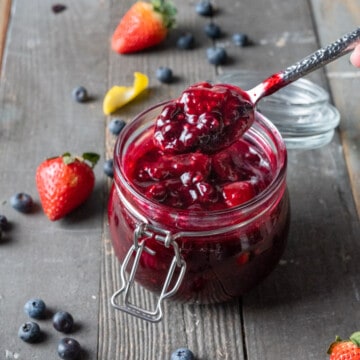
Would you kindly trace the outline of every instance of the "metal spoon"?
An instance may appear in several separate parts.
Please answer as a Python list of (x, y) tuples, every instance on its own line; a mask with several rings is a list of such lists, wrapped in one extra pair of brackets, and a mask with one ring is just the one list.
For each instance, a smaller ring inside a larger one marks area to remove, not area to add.
[[(194, 121), (192, 114), (182, 114), (184, 120), (179, 121), (177, 116), (178, 107), (172, 102), (165, 106), (162, 112), (157, 118), (154, 133), (154, 140), (157, 146), (167, 152), (172, 153), (181, 153), (198, 150), (207, 153), (214, 153), (229, 146), (239, 139), (255, 120), (255, 108), (258, 101), (262, 98), (271, 94), (313, 71), (331, 62), (353, 50), (357, 44), (360, 44), (360, 27), (349, 33), (327, 46), (318, 50), (286, 69), (272, 75), (250, 90), (246, 91), (238, 87), (227, 84), (217, 84), (211, 91), (217, 91), (225, 93), (229, 88), (233, 87), (233, 92), (237, 98), (236, 103), (236, 109), (228, 108), (228, 117), (225, 122), (220, 114), (221, 121), (218, 121), (219, 108), (210, 109), (199, 117), (198, 121)], [(187, 102), (188, 93), (181, 95), (181, 103)], [(222, 94), (226, 108), (229, 95), (225, 96)], [(201, 89), (202, 85), (198, 84), (194, 88)], [(202, 90), (207, 91), (209, 87), (207, 85)], [(225, 89), (218, 89), (225, 85)]]
[[(262, 81), (261, 83), (250, 90), (245, 91), (254, 107), (261, 98), (268, 96), (298, 79), (323, 66), (354, 50), (357, 44), (360, 44), (360, 28), (344, 35), (334, 42), (325, 47), (318, 50), (292, 65), (288, 67), (284, 70), (274, 74)], [(251, 108), (247, 111), (254, 111)]]

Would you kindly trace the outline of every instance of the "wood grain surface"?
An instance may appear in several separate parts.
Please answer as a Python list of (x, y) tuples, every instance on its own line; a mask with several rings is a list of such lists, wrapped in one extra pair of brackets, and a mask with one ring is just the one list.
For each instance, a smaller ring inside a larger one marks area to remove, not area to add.
[[(341, 114), (341, 123), (331, 143), (322, 148), (308, 151), (290, 150), (288, 161), (288, 185), (291, 199), (292, 215), (288, 246), (279, 266), (262, 284), (241, 299), (218, 305), (188, 305), (169, 301), (165, 304), (163, 321), (151, 324), (114, 310), (110, 304), (110, 297), (119, 286), (119, 264), (113, 252), (107, 225), (106, 206), (110, 182), (103, 173), (101, 163), (112, 156), (115, 139), (106, 128), (109, 121), (117, 116), (129, 121), (142, 110), (163, 100), (176, 97), (187, 86), (197, 81), (216, 80), (219, 75), (240, 71), (255, 70), (266, 76), (291, 64), (357, 26), (360, 18), (359, 3), (349, 0), (272, 0), (214, 1), (218, 10), (213, 20), (221, 26), (224, 34), (215, 44), (226, 48), (230, 59), (225, 66), (215, 67), (206, 62), (206, 47), (214, 45), (202, 32), (209, 19), (196, 16), (194, 0), (175, 1), (178, 8), (178, 25), (162, 45), (142, 53), (121, 56), (110, 51), (110, 36), (120, 18), (134, 1), (79, 0), (62, 2), (68, 7), (61, 14), (50, 11), (54, 3), (47, 0), (12, 0), (10, 17), (9, 0), (0, 0), (0, 28), (4, 29), (1, 34), (1, 47), (4, 51), (0, 84), (0, 213), (7, 216), (13, 226), (0, 242), (0, 359), (56, 359), (56, 344), (63, 335), (54, 331), (49, 318), (39, 322), (46, 336), (42, 343), (27, 345), (17, 338), (17, 329), (27, 318), (23, 311), (24, 302), (31, 297), (42, 297), (52, 311), (62, 309), (73, 313), (77, 326), (71, 336), (79, 340), (84, 349), (83, 359), (112, 360), (147, 360), (170, 359), (171, 351), (185, 345), (194, 352), (197, 360), (224, 360), (327, 359), (326, 350), (336, 334), (345, 337), (360, 329), (359, 266), (359, 155), (359, 96), (360, 72), (350, 65), (347, 56), (308, 77), (329, 91)], [(97, 187), (88, 202), (62, 221), (50, 223), (41, 211), (34, 181), (35, 169), (42, 159), (65, 152), (95, 151), (102, 155), (96, 169)], [(108, 118), (102, 112), (102, 98), (111, 85), (132, 85), (134, 71), (144, 72), (150, 77), (150, 88), (137, 99)], [(37, 212), (27, 215), (17, 213), (9, 205), (9, 196), (20, 191), (31, 193), (38, 206)], [(196, 33), (196, 47), (190, 51), (181, 51), (175, 47), (176, 38), (185, 31)], [(172, 67), (177, 80), (169, 85), (159, 83), (154, 76), (159, 65)], [(86, 86), (93, 99), (83, 105), (71, 100), (71, 90), (78, 85)], [(246, 32), (254, 43), (251, 47), (239, 48), (231, 42), (233, 32)], [(153, 306), (156, 298), (140, 287), (135, 286), (135, 300), (147, 306)]]
[(0, 0), (0, 74), (1, 72), (1, 67), (3, 55), (3, 53), (5, 46), (6, 37), (8, 24), (10, 16), (11, 0)]
[[(349, 98), (355, 97), (359, 88), (360, 73), (350, 65), (348, 58), (344, 58), (339, 61), (329, 64), (326, 70), (328, 79), (330, 84), (334, 103), (341, 113), (342, 117), (341, 123), (339, 128), (345, 157), (357, 210), (360, 217), (360, 170), (359, 133), (360, 125), (359, 121), (360, 107), (359, 102)], [(358, 27), (360, 23), (360, 2), (349, 0), (324, 2), (313, 0), (312, 2), (313, 12), (316, 20), (319, 37), (323, 43), (329, 43), (338, 37), (340, 33), (347, 33)]]

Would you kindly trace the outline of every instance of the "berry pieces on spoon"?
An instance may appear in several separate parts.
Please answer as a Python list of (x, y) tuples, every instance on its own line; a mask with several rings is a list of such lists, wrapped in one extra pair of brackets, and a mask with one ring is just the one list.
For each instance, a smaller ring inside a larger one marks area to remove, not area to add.
[(206, 82), (202, 82), (191, 86), (182, 93), (179, 98), (174, 100), (165, 106), (156, 120), (154, 134), (154, 141), (156, 145), (165, 152), (170, 153), (184, 153), (197, 150), (204, 153), (214, 153), (229, 146), (241, 137), (244, 132), (250, 127), (254, 120), (254, 113), (252, 108), (252, 104), (245, 92), (238, 88), (227, 84), (220, 84), (212, 85)]

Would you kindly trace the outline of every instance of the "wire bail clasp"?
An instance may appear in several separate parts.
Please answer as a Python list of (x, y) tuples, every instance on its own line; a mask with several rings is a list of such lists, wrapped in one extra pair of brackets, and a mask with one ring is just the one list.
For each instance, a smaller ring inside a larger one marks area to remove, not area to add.
[[(132, 315), (151, 322), (159, 322), (163, 315), (162, 304), (163, 300), (170, 297), (176, 293), (180, 286), (184, 277), (186, 269), (186, 263), (180, 253), (178, 245), (169, 231), (159, 228), (147, 223), (140, 223), (135, 228), (134, 233), (133, 244), (127, 253), (120, 270), (121, 282), (121, 288), (112, 295), (111, 299), (111, 303), (114, 308), (125, 312)], [(139, 265), (140, 259), (143, 251), (155, 256), (156, 252), (145, 246), (146, 240), (154, 238), (168, 248), (171, 246), (174, 251), (174, 256), (172, 260), (157, 303), (155, 310), (151, 311), (140, 307), (130, 302), (129, 298), (130, 288), (134, 285), (136, 272)], [(173, 278), (176, 267), (179, 268), (179, 275), (173, 287), (169, 291), (168, 288)], [(135, 252), (135, 258), (127, 279), (126, 270), (131, 257)], [(122, 294), (123, 303), (119, 304), (116, 300)], [(145, 235), (146, 237), (142, 239)]]

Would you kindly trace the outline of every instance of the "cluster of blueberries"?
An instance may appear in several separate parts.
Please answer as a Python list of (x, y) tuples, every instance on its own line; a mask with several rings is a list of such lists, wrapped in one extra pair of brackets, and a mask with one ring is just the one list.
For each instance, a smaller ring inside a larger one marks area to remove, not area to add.
[[(79, 342), (75, 339), (71, 337), (62, 337), (58, 343), (57, 352), (60, 358), (66, 360), (76, 360), (81, 358), (82, 348)], [(18, 333), (19, 338), (25, 342), (30, 343), (36, 343), (41, 341), (43, 337), (43, 334), (37, 322), (33, 321), (27, 321), (20, 326)], [(57, 311), (52, 317), (52, 323), (54, 328), (58, 331), (65, 334), (72, 333), (74, 326), (74, 320), (71, 314), (65, 311)], [(34, 298), (27, 301), (24, 306), (24, 312), (31, 318), (40, 320), (45, 319), (48, 315), (48, 311), (45, 303), (42, 299)], [(192, 351), (187, 348), (177, 348), (171, 355), (171, 360), (195, 360), (194, 355)]]
[[(211, 20), (204, 26), (204, 32), (211, 40), (215, 40), (221, 38), (223, 34), (220, 26), (213, 21), (216, 12), (210, 0), (202, 0), (195, 5), (195, 10), (198, 15), (209, 18)], [(207, 49), (206, 53), (209, 63), (215, 65), (220, 65), (225, 64), (228, 58), (226, 50), (222, 47), (214, 46)], [(179, 49), (186, 50), (194, 48), (195, 44), (195, 39), (193, 33), (188, 32), (181, 35), (178, 39), (176, 44)], [(171, 83), (173, 80), (173, 71), (168, 67), (162, 66), (156, 69), (156, 78), (163, 83)], [(234, 44), (240, 47), (246, 46), (250, 44), (248, 37), (245, 33), (236, 33), (231, 37)]]
[[(210, 22), (205, 25), (204, 30), (205, 33), (210, 39), (215, 40), (221, 38), (223, 35), (221, 27), (213, 21), (215, 13), (216, 13), (214, 8), (210, 1), (206, 0), (203, 0), (196, 4), (196, 11), (199, 15), (211, 18)], [(207, 58), (209, 62), (214, 65), (220, 65), (226, 63), (228, 57), (225, 48), (221, 47), (214, 46), (207, 49)], [(243, 47), (249, 45), (249, 39), (245, 33), (235, 33), (232, 37), (233, 42), (238, 46)]]
[[(72, 337), (63, 337), (58, 344), (57, 351), (60, 358), (66, 360), (74, 360), (79, 359), (82, 349), (80, 343)], [(33, 321), (27, 321), (20, 326), (18, 333), (19, 338), (25, 342), (30, 343), (36, 343), (41, 341), (43, 337), (43, 334), (37, 322)], [(58, 311), (53, 315), (52, 320), (53, 327), (58, 331), (67, 334), (73, 331), (74, 321), (72, 315), (65, 311)], [(31, 319), (45, 319), (47, 316), (47, 310), (45, 302), (41, 299), (35, 298), (27, 301), (24, 306), (24, 311)]]

